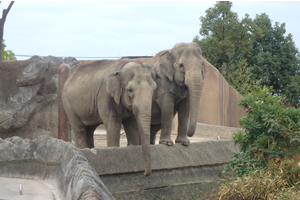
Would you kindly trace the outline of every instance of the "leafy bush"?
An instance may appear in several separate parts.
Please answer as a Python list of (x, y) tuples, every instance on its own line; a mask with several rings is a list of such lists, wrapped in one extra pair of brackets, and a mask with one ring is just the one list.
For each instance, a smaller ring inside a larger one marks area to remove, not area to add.
[(247, 199), (260, 200), (291, 199), (293, 200), (300, 199), (300, 139), (300, 108), (284, 108), (282, 105), (283, 99), (279, 96), (272, 94), (270, 89), (265, 88), (259, 88), (257, 92), (251, 93), (246, 96), (238, 103), (246, 109), (247, 115), (239, 121), (243, 128), (243, 130), (236, 133), (233, 138), (234, 143), (239, 146), (239, 152), (235, 152), (231, 161), (226, 165), (225, 170), (230, 170), (239, 176), (236, 179), (222, 185), (219, 191), (220, 199), (229, 200)]
[(239, 123), (243, 126), (243, 130), (236, 133), (233, 138), (234, 143), (239, 146), (241, 152), (235, 152), (231, 162), (226, 165), (226, 170), (230, 169), (238, 175), (241, 176), (245, 175), (257, 169), (266, 169), (269, 160), (278, 158), (291, 157), (300, 152), (300, 109), (290, 108), (284, 108), (282, 105), (282, 100), (280, 96), (272, 94), (270, 89), (264, 87), (262, 88), (258, 88), (257, 92), (250, 93), (243, 98), (239, 103), (239, 105), (243, 106), (246, 110), (247, 115), (240, 119)]

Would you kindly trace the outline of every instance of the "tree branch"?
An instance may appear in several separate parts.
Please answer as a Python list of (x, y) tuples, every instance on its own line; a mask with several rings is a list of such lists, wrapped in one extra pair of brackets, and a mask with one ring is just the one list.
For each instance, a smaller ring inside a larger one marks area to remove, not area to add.
[(8, 7), (8, 8), (3, 10), (2, 19), (4, 22), (5, 20), (7, 15), (11, 8), (14, 3), (14, 1), (11, 1)]

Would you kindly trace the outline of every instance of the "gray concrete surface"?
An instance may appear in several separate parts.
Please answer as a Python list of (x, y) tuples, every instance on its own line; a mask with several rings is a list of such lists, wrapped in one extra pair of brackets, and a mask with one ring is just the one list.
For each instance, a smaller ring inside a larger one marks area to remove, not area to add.
[[(8, 178), (0, 177), (0, 199), (22, 200), (60, 200), (60, 199), (53, 185), (44, 181), (38, 180), (19, 179), (13, 178)], [(20, 193), (20, 183), (22, 186), (21, 195)]]
[[(241, 129), (222, 126), (217, 126), (202, 124), (198, 123), (195, 135), (190, 138), (191, 142), (189, 146), (183, 146), (179, 144), (175, 144), (172, 146), (158, 145), (150, 145), (152, 172), (151, 176), (144, 177), (144, 167), (141, 148), (140, 146), (127, 146), (126, 134), (121, 134), (121, 148), (113, 147), (108, 148), (106, 145), (106, 132), (103, 128), (99, 127), (95, 134), (95, 149), (85, 149), (81, 150), (89, 162), (91, 166), (93, 166), (103, 182), (115, 199), (126, 200), (141, 200), (156, 199), (181, 200), (195, 199), (202, 193), (209, 194), (216, 193), (219, 187), (223, 181), (219, 175), (222, 171), (224, 166), (231, 158), (232, 152), (239, 149), (231, 142), (232, 134)], [(171, 136), (174, 141), (177, 136), (174, 131)], [(159, 137), (159, 133), (156, 138), (156, 143), (158, 143)]]
[(126, 200), (131, 199), (147, 200), (148, 199), (166, 199), (171, 200), (186, 199), (190, 199), (202, 193), (209, 194), (216, 192), (218, 188), (223, 181), (219, 176), (222, 171), (224, 164), (231, 160), (232, 152), (239, 149), (229, 140), (210, 140), (212, 141), (193, 142), (188, 146), (177, 144), (172, 146), (160, 145), (150, 145), (152, 174), (146, 177), (144, 175), (144, 167), (141, 146), (116, 147), (92, 149), (81, 149), (82, 152), (90, 164), (96, 171), (105, 185), (112, 194), (115, 199), (122, 199)]

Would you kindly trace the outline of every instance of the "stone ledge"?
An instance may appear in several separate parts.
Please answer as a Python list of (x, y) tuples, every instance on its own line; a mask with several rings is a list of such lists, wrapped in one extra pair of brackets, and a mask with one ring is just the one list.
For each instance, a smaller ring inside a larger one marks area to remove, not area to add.
[[(153, 171), (157, 170), (172, 169), (190, 167), (195, 167), (209, 165), (217, 165), (229, 162), (231, 158), (231, 152), (239, 150), (230, 140), (220, 140), (216, 141), (211, 141), (192, 143), (188, 146), (184, 146), (179, 144), (174, 144), (173, 146), (159, 145), (150, 145), (152, 169)], [(144, 171), (144, 164), (143, 162), (141, 146), (129, 146), (125, 147), (116, 147), (96, 149), (82, 149), (81, 151), (99, 175), (117, 174), (139, 172)]]
[(81, 150), (89, 162), (95, 169), (108, 189), (116, 199), (132, 200), (165, 199), (175, 200), (182, 199), (197, 199), (196, 196), (202, 193), (209, 194), (215, 194), (223, 181), (219, 176), (223, 169), (225, 163), (231, 161), (232, 152), (239, 149), (229, 140), (218, 140), (216, 141), (194, 142), (187, 146), (176, 144), (172, 146), (158, 145), (154, 145), (150, 146), (152, 169), (152, 175), (145, 177), (144, 175), (143, 160), (140, 146), (131, 146), (115, 148), (85, 149)]
[(100, 195), (102, 199), (114, 199), (101, 180), (95, 171), (88, 163), (86, 159), (80, 151), (71, 143), (46, 136), (40, 136), (34, 140), (24, 139), (16, 136), (5, 140), (0, 139), (0, 176), (4, 177), (15, 178), (38, 179), (48, 181), (54, 185), (62, 199), (78, 199), (82, 200), (92, 196)]

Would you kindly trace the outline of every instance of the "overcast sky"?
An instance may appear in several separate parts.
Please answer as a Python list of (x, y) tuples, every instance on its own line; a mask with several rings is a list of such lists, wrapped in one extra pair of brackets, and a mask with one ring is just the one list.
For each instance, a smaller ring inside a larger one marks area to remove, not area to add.
[[(200, 27), (199, 16), (205, 16), (205, 12), (208, 8), (213, 7), (216, 1), (103, 1), (16, 1), (9, 13), (6, 20), (4, 30), (4, 37), (7, 49), (11, 50), (17, 55), (36, 55), (47, 56), (49, 55), (65, 57), (70, 56), (80, 59), (90, 59), (77, 57), (109, 57), (132, 56), (153, 56), (161, 50), (172, 48), (176, 43), (183, 42), (191, 42), (196, 35), (198, 35)], [(233, 1), (233, 5), (232, 10), (238, 14), (239, 18), (243, 18), (247, 12), (253, 20), (257, 14), (266, 13), (273, 22), (286, 23), (286, 29), (287, 33), (291, 33), (297, 48), (300, 49), (300, 1)], [(1, 10), (7, 8), (9, 1), (2, 1), (0, 5)], [(22, 57), (17, 56), (18, 60), (28, 59), (30, 57)]]

